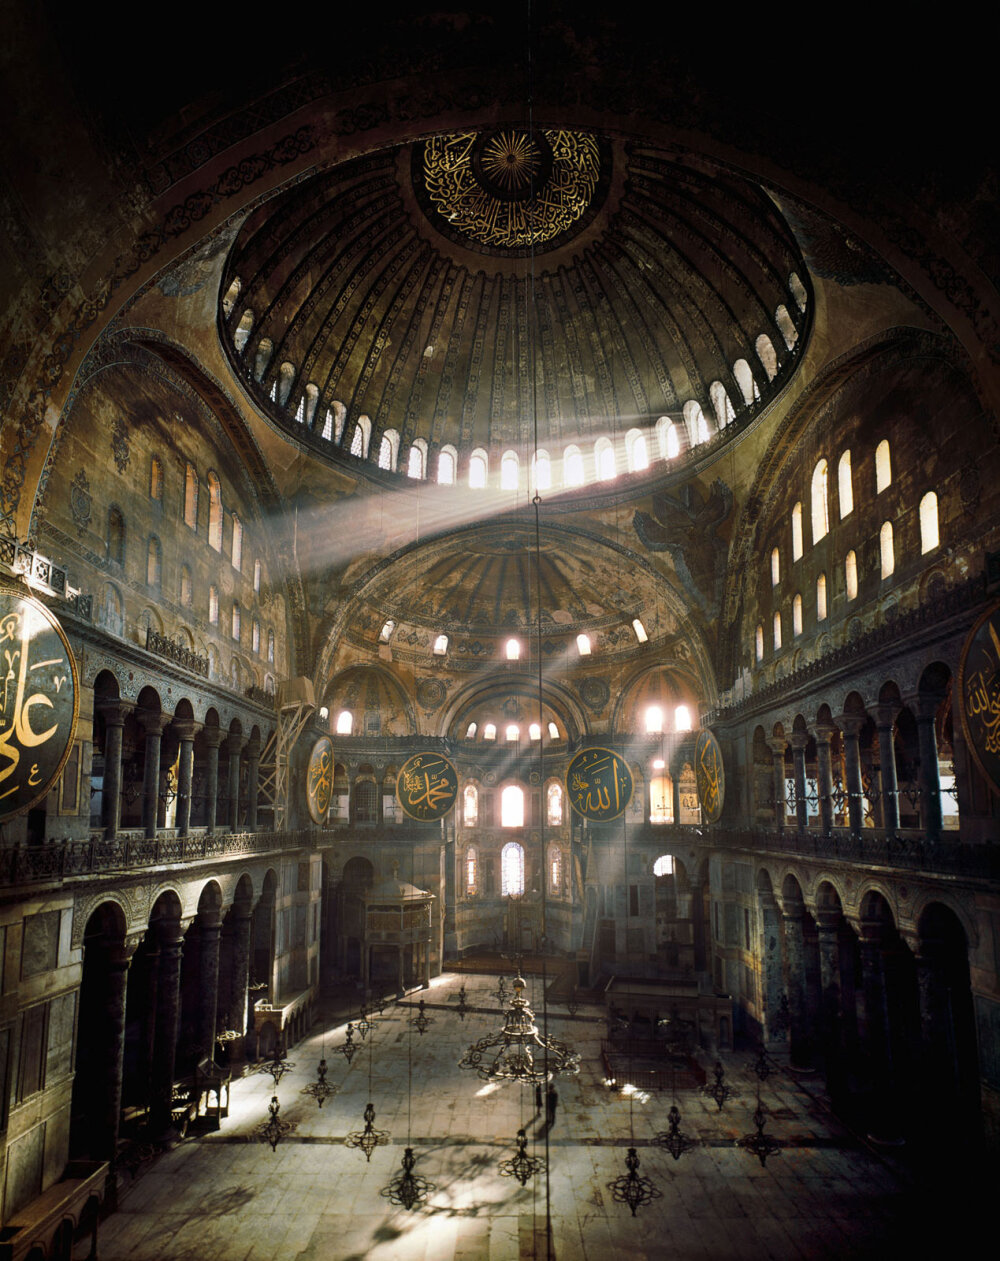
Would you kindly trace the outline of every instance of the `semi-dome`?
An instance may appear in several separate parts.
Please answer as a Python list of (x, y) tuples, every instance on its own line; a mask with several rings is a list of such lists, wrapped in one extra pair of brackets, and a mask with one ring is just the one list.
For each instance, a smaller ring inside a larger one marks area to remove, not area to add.
[(650, 148), (576, 131), (508, 127), (439, 136), (343, 163), (269, 201), (249, 216), (230, 251), (220, 291), (220, 327), (227, 352), (252, 398), (269, 419), (320, 449), (372, 472), (513, 488), (526, 484), (524, 465), (538, 443), (547, 466), (535, 476), (542, 489), (570, 488), (650, 466), (736, 429), (780, 390), (794, 368), (808, 318), (807, 273), (790, 229), (764, 191), (745, 180)]

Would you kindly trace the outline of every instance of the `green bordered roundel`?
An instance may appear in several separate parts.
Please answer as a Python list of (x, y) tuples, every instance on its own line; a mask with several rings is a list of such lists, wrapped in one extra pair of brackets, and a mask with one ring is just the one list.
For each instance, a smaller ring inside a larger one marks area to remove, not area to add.
[(436, 752), (424, 752), (413, 755), (403, 765), (396, 780), (396, 795), (403, 810), (409, 817), (422, 822), (436, 821), (444, 818), (453, 806), (458, 794), (458, 774), (454, 765), (446, 758)]
[(0, 823), (28, 810), (44, 798), (57, 779), (72, 749), (78, 716), (79, 696), (76, 662), (60, 624), (43, 604), (17, 588), (0, 584)]
[(584, 818), (596, 822), (607, 822), (620, 816), (629, 804), (633, 790), (633, 779), (630, 769), (620, 755), (605, 748), (588, 748), (577, 754), (570, 763), (566, 775), (566, 786), (568, 798), (574, 810)]
[(996, 791), (1000, 793), (1000, 604), (996, 604), (979, 619), (966, 640), (961, 659), (958, 677), (958, 702), (966, 740), (980, 769)]
[(707, 729), (698, 733), (695, 749), (695, 771), (698, 795), (704, 822), (716, 823), (721, 817), (724, 803), (725, 787), (725, 775), (721, 748), (714, 734)]
[(306, 785), (307, 806), (309, 815), (313, 822), (320, 824), (324, 823), (331, 803), (334, 767), (332, 742), (328, 736), (322, 736), (316, 740), (311, 751), (307, 768)]

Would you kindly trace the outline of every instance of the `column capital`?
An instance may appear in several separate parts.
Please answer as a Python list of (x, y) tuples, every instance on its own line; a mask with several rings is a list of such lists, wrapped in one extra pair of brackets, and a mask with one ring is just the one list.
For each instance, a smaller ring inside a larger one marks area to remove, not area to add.
[(771, 750), (773, 754), (783, 759), (786, 747), (789, 742), (785, 736), (773, 736), (766, 739), (766, 743)]
[(881, 702), (875, 707), (876, 726), (881, 730), (891, 730), (897, 718), (903, 707), (901, 702), (895, 701)]
[(193, 741), (195, 737), (203, 728), (204, 725), (192, 719), (178, 719), (174, 718), (171, 724), (174, 731), (180, 740), (185, 741)]
[(101, 700), (97, 704), (97, 708), (103, 717), (106, 725), (111, 726), (122, 726), (128, 717), (136, 708), (135, 703), (129, 700), (117, 699)]
[(808, 744), (810, 737), (808, 732), (793, 732), (788, 739), (793, 751), (804, 751)]
[(136, 719), (148, 735), (160, 736), (172, 719), (171, 715), (160, 712), (136, 709)]
[(207, 726), (203, 728), (202, 734), (203, 740), (206, 746), (211, 749), (218, 749), (224, 743), (229, 733), (217, 727)]
[(226, 740), (227, 751), (231, 757), (240, 755), (247, 743), (247, 737), (237, 733), (230, 733)]
[(246, 747), (249, 758), (259, 758), (262, 751), (262, 744), (259, 736), (253, 736), (248, 738)]
[(818, 723), (814, 730), (814, 737), (818, 745), (825, 745), (830, 743), (833, 737), (837, 732), (838, 728), (833, 723)]
[(835, 721), (837, 725), (846, 736), (857, 737), (867, 721), (867, 714), (862, 715), (845, 713), (836, 716)]

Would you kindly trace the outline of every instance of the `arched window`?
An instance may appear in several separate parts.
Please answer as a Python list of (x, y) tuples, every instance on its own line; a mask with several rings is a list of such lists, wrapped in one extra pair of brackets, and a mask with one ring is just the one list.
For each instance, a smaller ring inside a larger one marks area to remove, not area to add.
[(858, 576), (856, 555), (854, 550), (850, 550), (845, 557), (845, 584), (847, 601), (852, 601), (858, 596)]
[(469, 488), (474, 489), (485, 489), (488, 481), (488, 460), (487, 453), (480, 448), (471, 453), (469, 465)]
[(650, 822), (656, 824), (673, 823), (673, 799), (672, 780), (669, 775), (663, 774), (650, 779)]
[(463, 822), (465, 826), (476, 826), (478, 822), (478, 790), (475, 784), (466, 784), (463, 794)]
[(354, 783), (353, 792), (354, 820), (359, 823), (373, 823), (377, 821), (377, 810), (378, 788), (373, 776), (368, 772), (363, 772)]
[(807, 304), (807, 293), (799, 277), (795, 272), (791, 272), (788, 278), (789, 289), (798, 306), (801, 311), (805, 311)]
[(221, 484), (218, 477), (213, 471), (209, 471), (207, 478), (210, 498), (209, 503), (209, 517), (208, 540), (210, 546), (215, 550), (221, 552), (222, 548), (223, 514), (221, 495)]
[(798, 333), (784, 304), (780, 304), (775, 310), (775, 321), (788, 349), (792, 349), (797, 341)]
[(439, 451), (438, 460), (437, 480), (439, 484), (454, 485), (456, 478), (457, 454), (454, 447), (446, 445)]
[(353, 728), (353, 715), (351, 711), (347, 710), (342, 710), (338, 715), (336, 726), (336, 734), (351, 735)]
[(162, 550), (159, 540), (154, 536), (149, 536), (147, 550), (147, 567), (146, 580), (148, 585), (152, 587), (159, 587), (161, 583), (162, 565)]
[(563, 479), (566, 487), (577, 487), (585, 484), (585, 469), (583, 456), (579, 446), (571, 445), (566, 448), (563, 459)]
[(638, 618), (634, 618), (632, 622), (632, 627), (637, 640), (640, 644), (648, 642), (648, 634), (642, 621)]
[(880, 531), (880, 545), (881, 579), (884, 580), (890, 577), (894, 571), (894, 554), (893, 529), (891, 521), (884, 521)]
[(465, 736), (467, 740), (475, 739), (474, 738), (478, 729), (478, 724), (474, 721), (468, 724)]
[(255, 655), (259, 655), (261, 642), (261, 628), (259, 620), (254, 619), (252, 625), (252, 644), (251, 642), (252, 651)]
[(495, 723), (489, 722), (485, 724), (483, 731), (483, 741), (493, 741), (496, 737), (496, 727)]
[(598, 480), (613, 480), (616, 475), (616, 465), (614, 449), (609, 438), (601, 437), (595, 444), (595, 464)]
[(519, 467), (518, 456), (514, 451), (508, 450), (502, 455), (501, 464), (500, 487), (504, 490), (517, 490), (519, 485)]
[(520, 731), (518, 723), (508, 723), (505, 728), (505, 740), (508, 742), (518, 742), (520, 735)]
[(519, 641), (514, 638), (506, 640), (505, 648), (506, 660), (520, 660), (521, 645)]
[(358, 458), (367, 458), (371, 434), (371, 422), (367, 416), (361, 416), (356, 423), (352, 438), (350, 454)]
[(504, 845), (501, 855), (501, 892), (503, 896), (518, 896), (524, 893), (524, 854), (522, 845), (511, 842)]
[(384, 621), (379, 633), (378, 641), (382, 643), (388, 643), (395, 629), (396, 624), (394, 619), (389, 618)]
[(756, 338), (755, 349), (769, 381), (773, 380), (777, 374), (778, 366), (776, 353), (771, 339), (765, 334), (761, 334)]
[(197, 529), (198, 499), (198, 488), (199, 484), (196, 470), (191, 463), (187, 463), (185, 473), (184, 520), (186, 525), (193, 529)]
[(664, 431), (664, 458), (669, 459), (673, 459), (679, 456), (681, 448), (678, 427), (672, 422), (669, 421)]
[(548, 866), (549, 870), (550, 890), (554, 893), (559, 893), (562, 888), (562, 874), (563, 870), (562, 853), (558, 846), (550, 846), (549, 851), (549, 861)]
[(674, 719), (675, 732), (690, 732), (692, 729), (692, 719), (689, 705), (678, 705), (675, 710)]
[(674, 860), (672, 855), (665, 854), (658, 857), (654, 863), (653, 870), (654, 877), (664, 877), (673, 875), (674, 871)]
[(447, 654), (449, 642), (449, 638), (447, 634), (440, 634), (435, 639), (433, 646), (433, 655), (442, 656)]
[(537, 491), (546, 491), (552, 488), (552, 475), (551, 460), (547, 450), (538, 450), (532, 460), (532, 488)]
[(270, 664), (273, 664), (275, 660), (275, 639), (273, 630), (269, 630), (267, 638), (267, 659)]
[(811, 486), (811, 508), (812, 540), (814, 545), (824, 537), (829, 531), (828, 496), (828, 467), (826, 459), (821, 459), (814, 468)]
[(689, 400), (683, 406), (683, 415), (688, 428), (689, 440), (689, 446), (695, 446), (709, 441), (711, 437), (708, 422), (700, 403), (695, 400)]
[(633, 428), (627, 432), (625, 442), (628, 467), (631, 472), (646, 470), (649, 466), (649, 460), (647, 444), (645, 435), (639, 429)]
[(107, 533), (107, 546), (108, 560), (119, 565), (124, 565), (126, 531), (124, 518), (122, 512), (116, 507), (112, 507), (108, 512)]
[(780, 550), (776, 547), (772, 549), (771, 558), (771, 576), (772, 586), (777, 586), (780, 582)]
[(546, 791), (547, 814), (547, 820), (550, 826), (560, 826), (563, 822), (563, 789), (559, 783), (550, 783)]
[(587, 656), (591, 654), (591, 643), (590, 638), (585, 632), (577, 635), (576, 640), (578, 651), (581, 656)]
[[(248, 308), (243, 313), (233, 335), (234, 347), (238, 353), (242, 353), (249, 339), (254, 324), (254, 312)], [(224, 305), (224, 313), (228, 315)], [(233, 302), (235, 303), (235, 296)]]
[(465, 863), (465, 877), (466, 891), (467, 895), (471, 895), (475, 893), (477, 888), (477, 855), (474, 847), (469, 847), (466, 852)]
[(561, 738), (560, 735), (559, 730), (555, 722), (550, 720), (547, 725), (548, 734), (551, 740), (557, 741)]
[(241, 636), (241, 607), (238, 603), (234, 602), (232, 610), (232, 616), (231, 627), (233, 639), (239, 641)]
[(162, 502), (163, 484), (163, 477), (162, 464), (159, 458), (155, 455), (151, 457), (150, 468), (150, 479), (149, 490), (150, 498), (158, 502)]
[(317, 386), (313, 382), (306, 385), (305, 398), (305, 414), (304, 419), (305, 423), (311, 430), (315, 430), (317, 419), (319, 396), (319, 391)]
[(827, 583), (825, 574), (821, 573), (817, 579), (816, 593), (817, 601), (817, 620), (822, 621), (826, 619), (827, 615)]
[(773, 618), (773, 643), (775, 652), (782, 648), (782, 623), (780, 611), (775, 611)]
[(802, 557), (803, 551), (802, 506), (800, 501), (793, 506), (791, 518), (792, 540), (792, 558), (794, 562)]
[(210, 585), (209, 592), (209, 622), (214, 625), (217, 625), (219, 621), (219, 606), (218, 591), (216, 585)]
[(409, 452), (407, 470), (408, 477), (415, 479), (423, 480), (426, 476), (427, 446), (425, 439), (418, 438), (413, 441)]
[(541, 738), (541, 727), (539, 723), (536, 722), (529, 725), (529, 739), (532, 741), (539, 741)]
[(193, 585), (191, 571), (186, 563), (181, 565), (180, 578), (180, 600), (183, 607), (191, 607), (193, 600)]
[(243, 526), (238, 516), (234, 513), (232, 519), (232, 551), (231, 555), (232, 565), (237, 571), (241, 571), (242, 567), (243, 533)]
[(715, 381), (710, 386), (709, 394), (719, 431), (723, 429), (726, 425), (735, 419), (735, 411), (725, 386), (719, 381)]
[(255, 594), (259, 594), (261, 587), (262, 568), (260, 559), (255, 559), (253, 573), (253, 589)]
[(838, 484), (839, 515), (842, 520), (853, 511), (853, 491), (851, 461), (851, 453), (849, 449), (843, 452), (838, 463)]
[(890, 447), (887, 440), (882, 440), (877, 446), (875, 456), (876, 478), (876, 494), (880, 493), (889, 487), (891, 483), (891, 470)]
[(741, 358), (733, 364), (733, 375), (739, 387), (745, 403), (749, 405), (760, 398), (759, 390), (748, 362)]
[(663, 733), (663, 712), (661, 707), (657, 705), (651, 705), (646, 708), (644, 716), (645, 726), (646, 734)]
[(292, 393), (296, 372), (295, 366), (290, 361), (285, 361), (281, 365), (279, 370), (277, 396), (276, 400), (282, 407), (286, 406)]
[(262, 382), (270, 362), (273, 351), (273, 342), (265, 337), (260, 339), (257, 348), (254, 365), (254, 375), (257, 382)]
[(656, 446), (660, 459), (672, 458), (668, 448), (668, 436), (673, 426), (668, 416), (661, 416), (657, 421), (654, 429)]
[(919, 507), (919, 513), (921, 544), (921, 554), (925, 554), (939, 546), (938, 502), (936, 492), (929, 491), (922, 497)]
[(524, 823), (524, 791), (519, 785), (508, 785), (501, 791), (501, 827), (522, 827)]
[(758, 624), (755, 633), (755, 653), (757, 662), (762, 661), (764, 653), (764, 643), (763, 628), (762, 624)]
[(388, 471), (395, 470), (398, 449), (399, 437), (398, 432), (392, 428), (383, 433), (380, 443), (378, 462), (378, 468)]
[(222, 302), (223, 314), (227, 317), (231, 314), (241, 290), (241, 282), (239, 277), (235, 277), (227, 290)]
[(793, 638), (802, 634), (803, 626), (802, 599), (801, 593), (796, 593), (793, 598)]
[(304, 393), (299, 400), (295, 415), (295, 421), (301, 424), (305, 422), (306, 403)]
[[(341, 444), (344, 435), (347, 415), (347, 411), (345, 405), (341, 402), (337, 400), (332, 400), (332, 415), (333, 421), (332, 430), (332, 439), (336, 444)], [(324, 437), (330, 437), (331, 435), (326, 433), (324, 428)]]

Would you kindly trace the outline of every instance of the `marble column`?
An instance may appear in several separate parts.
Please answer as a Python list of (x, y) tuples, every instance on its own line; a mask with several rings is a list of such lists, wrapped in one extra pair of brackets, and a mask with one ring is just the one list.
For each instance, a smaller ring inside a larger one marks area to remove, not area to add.
[(113, 841), (119, 831), (121, 812), (122, 748), (123, 727), (127, 716), (135, 707), (128, 701), (114, 700), (100, 703), (100, 711), (104, 717), (105, 731), (103, 797), (103, 815), (106, 839)]
[(117, 1149), (120, 1121), (125, 1038), (127, 981), (130, 962), (141, 938), (136, 937), (126, 941), (109, 944), (100, 954), (98, 966), (104, 966), (106, 981), (104, 1020), (100, 1025), (102, 1044), (99, 1060), (103, 1079), (101, 1091), (103, 1102), (98, 1121), (100, 1132), (92, 1149), (99, 1159), (111, 1161), (113, 1168)]
[(882, 814), (882, 825), (888, 831), (894, 833), (899, 829), (899, 810), (898, 785), (895, 756), (894, 729), (895, 721), (902, 707), (895, 703), (880, 703), (876, 710), (876, 723), (879, 741)]
[(783, 910), (782, 916), (784, 931), (784, 956), (787, 973), (787, 986), (790, 1020), (790, 1048), (793, 1062), (802, 1065), (807, 1058), (808, 1030), (805, 978), (803, 908), (795, 905)]
[(145, 732), (145, 757), (144, 764), (142, 817), (145, 837), (152, 839), (156, 837), (159, 800), (160, 778), (160, 750), (163, 731), (170, 721), (170, 715), (157, 712), (139, 711), (137, 716)]
[(862, 921), (860, 933), (860, 947), (864, 1020), (861, 1032), (862, 1044), (867, 1057), (874, 1086), (886, 1090), (892, 1077), (889, 1059), (888, 1015), (886, 999), (886, 984), (881, 925)]
[(830, 742), (835, 732), (835, 727), (819, 723), (815, 732), (817, 751), (817, 772), (821, 833), (826, 836), (831, 835), (833, 824), (833, 789)]
[(767, 743), (773, 754), (773, 784), (775, 827), (779, 829), (783, 828), (785, 824), (785, 755), (786, 741), (784, 736), (770, 738)]
[(922, 805), (923, 827), (928, 839), (938, 840), (943, 826), (938, 755), (935, 726), (937, 705), (933, 698), (919, 698), (912, 704), (917, 722), (919, 757), (919, 777)]
[(190, 826), (194, 739), (201, 725), (191, 720), (180, 720), (174, 719), (173, 726), (180, 741), (179, 754), (178, 793), (176, 820), (179, 836), (188, 836)]
[(796, 798), (796, 818), (798, 830), (803, 833), (808, 829), (808, 812), (805, 751), (809, 738), (806, 732), (793, 732), (790, 741), (793, 753), (794, 778)]
[(817, 929), (821, 998), (820, 1024), (828, 1067), (831, 1061), (837, 1058), (840, 1041), (839, 1033), (842, 1007), (841, 985), (840, 930), (842, 917), (840, 910), (823, 908), (816, 911), (815, 918)]
[(249, 907), (244, 910), (234, 907), (230, 913), (233, 920), (230, 940), (232, 956), (231, 961), (229, 1007), (230, 1026), (242, 1036), (246, 1032), (248, 1015), (247, 1006), (251, 956), (251, 939), (252, 917)]
[(229, 769), (228, 780), (228, 827), (231, 832), (238, 831), (240, 763), (241, 754), (246, 741), (245, 737), (239, 734), (233, 733), (228, 736), (226, 744), (227, 748)]
[(227, 734), (216, 727), (206, 727), (203, 734), (203, 740), (207, 751), (206, 764), (206, 830), (208, 834), (214, 833), (216, 826), (217, 811), (219, 750)]
[(843, 734), (845, 766), (845, 787), (847, 795), (849, 829), (855, 836), (862, 831), (864, 816), (859, 737), (866, 720), (865, 716), (843, 714), (838, 717), (837, 722)]
[(185, 924), (178, 920), (157, 923), (156, 933), (159, 949), (159, 963), (156, 1002), (156, 1023), (151, 1080), (150, 1126), (153, 1134), (163, 1134), (170, 1128), (175, 1062), (180, 1016), (180, 998), (181, 964)]
[(204, 1059), (214, 1060), (217, 1019), (221, 919), (217, 911), (201, 913), (198, 917), (200, 974), (199, 979), (199, 1041)]
[(257, 818), (259, 783), (259, 772), (261, 749), (259, 737), (252, 737), (247, 744), (248, 764), (247, 812), (246, 829), (252, 832), (257, 830), (258, 823)]

